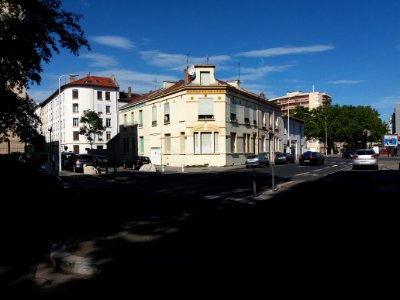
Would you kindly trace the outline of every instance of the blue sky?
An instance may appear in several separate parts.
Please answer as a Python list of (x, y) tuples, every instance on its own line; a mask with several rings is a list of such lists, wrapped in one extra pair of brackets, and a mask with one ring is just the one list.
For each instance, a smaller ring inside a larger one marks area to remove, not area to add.
[(31, 86), (28, 92), (36, 102), (41, 102), (58, 88), (59, 75), (74, 73), (82, 75), (109, 76), (115, 75), (121, 90), (127, 90), (130, 85), (134, 92), (141, 93), (161, 87), (164, 80), (177, 81), (183, 78), (183, 68), (189, 64), (216, 64), (216, 78), (224, 80), (240, 79), (242, 87), (254, 93), (264, 92), (267, 98), (282, 96), (289, 91), (309, 92), (313, 90), (331, 95), (334, 104), (345, 105), (368, 105), (378, 110), (382, 119), (386, 122), (394, 109), (394, 104), (400, 102), (400, 0), (337, 0), (333, 1), (311, 0), (262, 0), (232, 1), (222, 0), (180, 1), (84, 0), (65, 0), (63, 6), (65, 10), (84, 15), (80, 24), (93, 50), (82, 49), (79, 56), (75, 56), (66, 51), (54, 55), (50, 63), (43, 66), (42, 81), (40, 85)]

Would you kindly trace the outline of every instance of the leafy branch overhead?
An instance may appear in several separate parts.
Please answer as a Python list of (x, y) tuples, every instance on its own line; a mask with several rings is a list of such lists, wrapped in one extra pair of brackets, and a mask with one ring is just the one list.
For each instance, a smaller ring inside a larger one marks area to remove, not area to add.
[(40, 84), (43, 63), (49, 63), (53, 53), (59, 54), (61, 48), (69, 50), (73, 55), (78, 55), (81, 47), (91, 49), (78, 22), (83, 16), (62, 10), (60, 0), (0, 0), (0, 41), (1, 45), (0, 62), (0, 97), (4, 103), (0, 112), (0, 140), (5, 139), (9, 136), (16, 134), (24, 141), (28, 141), (32, 132), (29, 127), (35, 129), (39, 121), (34, 111), (35, 103), (27, 97), (21, 97), (30, 84)]

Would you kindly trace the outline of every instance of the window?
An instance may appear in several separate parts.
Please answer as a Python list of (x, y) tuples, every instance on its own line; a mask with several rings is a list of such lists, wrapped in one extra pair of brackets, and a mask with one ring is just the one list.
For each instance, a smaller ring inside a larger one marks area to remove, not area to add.
[(180, 152), (181, 154), (185, 154), (185, 134), (186, 133), (182, 132), (180, 134)]
[(72, 91), (72, 99), (78, 99), (79, 97), (78, 91), (79, 90), (75, 89), (73, 90)]
[(98, 100), (102, 100), (102, 91), (97, 91), (97, 98)]
[(165, 153), (171, 153), (171, 134), (165, 134), (165, 146), (164, 144)]
[(79, 118), (73, 118), (73, 127), (79, 127)]
[(236, 104), (232, 103), (230, 105), (230, 121), (235, 122), (237, 122), (237, 115), (236, 108)]
[(214, 152), (216, 148), (214, 139), (214, 145), (212, 142), (213, 133), (211, 132), (195, 132), (194, 135), (194, 152), (196, 153), (200, 153), (205, 154)]
[(250, 152), (250, 134), (245, 134), (247, 133), (243, 134), (243, 152)]
[(144, 137), (142, 136), (139, 137), (140, 147), (140, 152), (143, 153), (144, 151)]
[(110, 98), (110, 93), (111, 92), (107, 91), (105, 93), (105, 100), (108, 100), (109, 102)]
[(157, 108), (158, 107), (154, 106), (152, 108), (152, 126), (157, 126)]
[(164, 124), (166, 124), (170, 123), (170, 112), (169, 103), (164, 103)]
[(127, 126), (127, 114), (124, 114), (123, 118), (124, 126)]
[(75, 141), (79, 141), (79, 131), (73, 131), (73, 140)]
[(111, 138), (111, 132), (107, 131), (106, 134), (106, 139), (108, 142)]
[(73, 153), (78, 154), (79, 154), (80, 150), (79, 149), (79, 145), (73, 145)]
[(210, 83), (210, 72), (200, 72), (200, 84), (203, 85), (209, 85)]
[(212, 98), (200, 98), (198, 104), (198, 118), (201, 119), (212, 119), (214, 118), (213, 111), (213, 106), (214, 102)]
[(219, 149), (218, 136), (218, 132), (214, 132), (214, 153), (219, 153)]
[(143, 127), (143, 110), (139, 110), (139, 127)]
[(111, 127), (111, 118), (106, 118), (106, 127)]
[(249, 111), (249, 107), (245, 106), (244, 109), (244, 120), (245, 124), (250, 124)]
[(134, 112), (131, 112), (131, 124), (133, 127), (134, 123)]
[(110, 106), (108, 105), (106, 105), (106, 114), (111, 114)]
[(73, 110), (73, 113), (79, 113), (79, 105), (77, 104), (73, 104), (73, 108), (72, 106)]
[(98, 136), (98, 140), (101, 141), (103, 141), (103, 132), (99, 132)]
[(231, 133), (231, 153), (236, 153), (236, 133)]
[(102, 103), (98, 104), (97, 111), (98, 113), (102, 113), (102, 104), (100, 104)]

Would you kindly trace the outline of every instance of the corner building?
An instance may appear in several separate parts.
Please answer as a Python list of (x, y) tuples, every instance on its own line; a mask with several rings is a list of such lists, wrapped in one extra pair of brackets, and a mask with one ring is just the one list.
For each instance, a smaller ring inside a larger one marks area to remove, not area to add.
[(119, 119), (120, 123), (119, 155), (122, 160), (132, 155), (140, 155), (149, 156), (155, 165), (183, 166), (199, 166), (203, 165), (216, 166), (243, 165), (248, 154), (264, 152), (274, 158), (274, 152), (283, 150), (283, 123), (280, 108), (266, 100), (263, 94), (257, 95), (241, 88), (238, 81), (225, 82), (215, 78), (215, 65), (196, 65), (184, 69), (184, 79), (178, 82), (164, 82), (163, 88), (148, 93), (136, 98), (120, 109)]

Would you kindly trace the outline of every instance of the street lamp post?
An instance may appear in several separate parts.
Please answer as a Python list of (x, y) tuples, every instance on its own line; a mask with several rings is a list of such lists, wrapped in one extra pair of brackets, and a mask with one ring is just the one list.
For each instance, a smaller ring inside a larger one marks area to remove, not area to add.
[(327, 156), (327, 148), (328, 150), (327, 146), (328, 148), (327, 139), (327, 117), (328, 116), (324, 115), (325, 119), (325, 156)]
[(63, 149), (62, 144), (62, 129), (63, 123), (61, 118), (62, 116), (61, 110), (62, 106), (61, 95), (61, 78), (66, 76), (73, 77), (79, 76), (79, 74), (63, 74), (59, 76), (58, 96), (59, 104), (59, 147), (58, 151), (59, 159), (59, 173), (62, 169), (62, 153)]
[(49, 129), (48, 127), (49, 135), (49, 169), (50, 173), (54, 174), (53, 173), (53, 163), (52, 146), (52, 130), (53, 130), (51, 126)]
[(287, 125), (288, 130), (287, 135), (288, 139), (287, 144), (287, 148), (288, 148), (286, 152), (291, 153), (291, 148), (290, 131), (290, 103), (291, 97), (289, 97), (287, 101), (288, 113), (288, 119), (287, 117), (288, 127)]

